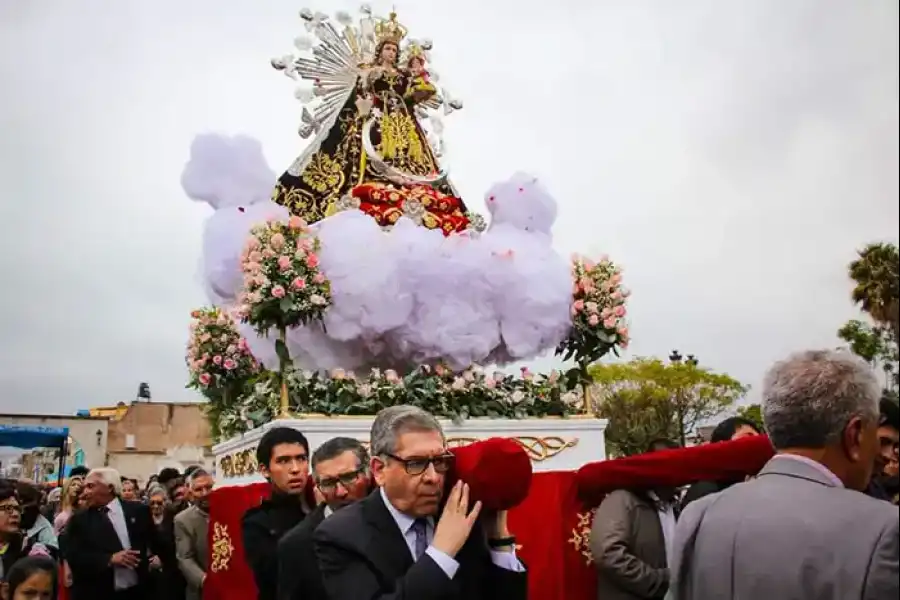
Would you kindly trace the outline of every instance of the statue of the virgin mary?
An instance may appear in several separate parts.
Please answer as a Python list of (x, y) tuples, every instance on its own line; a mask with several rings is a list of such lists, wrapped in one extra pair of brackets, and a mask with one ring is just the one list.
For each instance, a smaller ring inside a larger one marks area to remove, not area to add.
[(442, 230), (446, 234), (462, 231), (471, 225), (465, 207), (443, 172), (420, 119), (443, 104), (448, 111), (453, 103), (441, 97), (424, 67), (430, 43), (406, 41), (407, 30), (392, 12), (387, 19), (374, 18), (366, 11), (356, 27), (347, 15), (337, 17), (342, 28), (337, 27), (324, 14), (300, 13), (319, 41), (315, 46), (299, 41), (297, 47), (311, 46), (312, 58), (287, 57), (274, 60), (272, 65), (291, 76), (313, 81), (312, 94), (304, 98), (302, 89), (297, 98), (315, 106), (304, 109), (301, 137), (315, 136), (311, 143), (279, 179), (272, 199), (312, 224), (341, 209), (357, 208), (373, 217), (382, 226), (391, 226), (402, 216), (408, 216), (425, 227)]

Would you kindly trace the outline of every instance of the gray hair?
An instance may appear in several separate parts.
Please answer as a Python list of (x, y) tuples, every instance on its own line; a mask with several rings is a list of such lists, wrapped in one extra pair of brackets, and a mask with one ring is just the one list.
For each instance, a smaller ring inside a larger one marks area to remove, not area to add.
[(154, 484), (149, 487), (147, 493), (147, 499), (151, 498), (160, 495), (164, 496), (166, 501), (168, 501), (168, 495), (164, 487), (158, 484)]
[(207, 477), (212, 477), (211, 473), (201, 467), (196, 467), (190, 474), (186, 479), (186, 483), (189, 488), (192, 487), (195, 480), (200, 478)]
[(113, 494), (117, 497), (121, 497), (123, 490), (122, 478), (120, 474), (116, 469), (106, 467), (102, 468), (97, 468), (93, 469), (88, 473), (88, 477), (95, 476), (104, 484), (109, 486), (113, 489)]
[(857, 416), (867, 422), (877, 422), (879, 415), (880, 386), (871, 367), (861, 359), (845, 351), (820, 350), (799, 353), (775, 364), (767, 373), (763, 385), (763, 419), (772, 444), (776, 449), (795, 448), (820, 448), (836, 443), (850, 420)]
[(380, 410), (376, 416), (371, 429), (370, 439), (372, 456), (385, 456), (396, 452), (397, 442), (401, 434), (408, 432), (437, 432), (444, 436), (441, 425), (433, 415), (417, 407), (409, 405), (396, 405)]
[(317, 465), (324, 461), (331, 460), (348, 451), (353, 453), (357, 460), (358, 468), (368, 472), (369, 455), (368, 452), (361, 442), (353, 438), (345, 437), (336, 437), (328, 440), (319, 446), (313, 453), (311, 459), (311, 466), (314, 473)]

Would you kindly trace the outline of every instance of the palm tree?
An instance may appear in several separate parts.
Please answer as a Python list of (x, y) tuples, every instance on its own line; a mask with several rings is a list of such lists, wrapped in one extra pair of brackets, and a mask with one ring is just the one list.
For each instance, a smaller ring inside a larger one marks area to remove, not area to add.
[(857, 259), (850, 263), (848, 270), (850, 276), (856, 284), (852, 292), (852, 298), (855, 303), (860, 304), (862, 310), (870, 315), (876, 323), (891, 328), (896, 340), (900, 341), (900, 253), (894, 244), (884, 243), (871, 243), (861, 250)]

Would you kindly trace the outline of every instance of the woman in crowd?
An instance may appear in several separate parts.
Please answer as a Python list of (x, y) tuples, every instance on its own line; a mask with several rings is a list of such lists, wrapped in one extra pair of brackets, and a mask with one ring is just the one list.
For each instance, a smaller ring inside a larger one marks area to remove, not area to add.
[(72, 584), (72, 576), (68, 564), (65, 560), (65, 529), (70, 517), (80, 506), (80, 499), (83, 486), (83, 478), (75, 476), (69, 479), (63, 487), (59, 512), (54, 520), (54, 528), (59, 537), (61, 554), (61, 560), (59, 568), (59, 576), (60, 600), (67, 600), (69, 596), (68, 591)]
[(56, 563), (51, 559), (44, 556), (33, 556), (20, 559), (11, 567), (5, 582), (0, 585), (0, 599), (5, 600), (54, 600), (56, 596)]
[[(739, 439), (751, 436), (761, 435), (760, 427), (752, 421), (742, 417), (731, 417), (718, 424), (712, 432), (710, 442), (715, 443)], [(707, 495), (722, 491), (739, 481), (702, 481), (692, 485), (685, 494), (681, 506), (682, 510), (691, 502)]]
[(59, 513), (55, 516), (54, 523), (54, 529), (58, 535), (63, 531), (70, 517), (79, 507), (81, 493), (83, 486), (83, 479), (80, 477), (71, 477), (63, 487)]
[(147, 492), (148, 503), (156, 530), (156, 536), (159, 554), (152, 563), (156, 565), (152, 574), (154, 594), (152, 598), (156, 600), (179, 600), (184, 598), (186, 584), (177, 562), (174, 535), (174, 517), (177, 504), (172, 502), (170, 498), (176, 498), (180, 503), (183, 499), (178, 493), (179, 480), (171, 480), (170, 484), (172, 489), (168, 491), (158, 484), (151, 487)]
[(0, 481), (0, 581), (4, 581), (14, 563), (27, 554), (23, 547), (23, 539), (20, 532), (21, 510), (14, 485)]

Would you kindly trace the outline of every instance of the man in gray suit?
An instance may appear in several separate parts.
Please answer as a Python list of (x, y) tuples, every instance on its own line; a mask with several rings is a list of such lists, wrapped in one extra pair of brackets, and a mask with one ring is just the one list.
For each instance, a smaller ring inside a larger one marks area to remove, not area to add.
[(207, 557), (207, 535), (209, 523), (209, 495), (213, 489), (214, 483), (212, 476), (204, 470), (198, 468), (191, 473), (187, 482), (189, 487), (193, 505), (176, 516), (174, 520), (174, 533), (178, 565), (187, 582), (185, 599), (190, 600), (201, 600), (203, 583), (206, 577)]
[(776, 453), (755, 479), (693, 502), (686, 507), (676, 528), (673, 586), (677, 600), (885, 600), (898, 597), (898, 508), (860, 493), (869, 482), (877, 452), (880, 387), (871, 368), (852, 354), (835, 351), (812, 351), (796, 355), (774, 365), (765, 378), (763, 390), (763, 418)]

